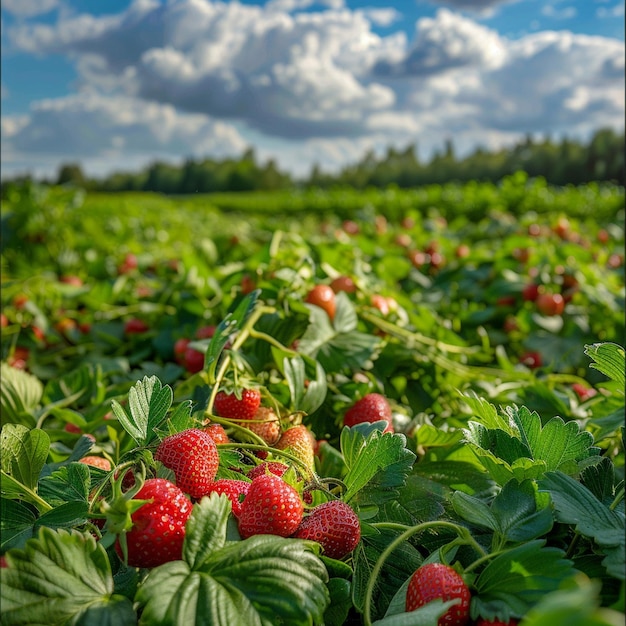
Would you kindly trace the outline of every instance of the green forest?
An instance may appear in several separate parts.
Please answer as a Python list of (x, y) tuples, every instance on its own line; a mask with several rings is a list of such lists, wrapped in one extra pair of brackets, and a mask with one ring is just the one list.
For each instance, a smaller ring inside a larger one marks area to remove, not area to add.
[(593, 181), (623, 183), (625, 134), (609, 129), (600, 129), (585, 143), (565, 138), (555, 142), (548, 137), (536, 141), (529, 135), (514, 146), (496, 151), (479, 148), (463, 158), (456, 156), (453, 140), (449, 141), (427, 161), (419, 161), (417, 145), (411, 144), (402, 150), (389, 147), (384, 155), (378, 156), (373, 152), (366, 153), (361, 160), (335, 173), (328, 173), (322, 163), (313, 166), (308, 177), (298, 180), (280, 169), (273, 159), (260, 164), (254, 150), (249, 149), (236, 159), (188, 159), (180, 165), (157, 161), (139, 172), (116, 172), (102, 179), (88, 178), (78, 163), (66, 163), (60, 167), (56, 179), (41, 182), (53, 184), (74, 184), (92, 191), (145, 191), (169, 194), (180, 194), (262, 190), (268, 191), (301, 187), (331, 188), (337, 186), (348, 186), (358, 189), (396, 185), (401, 188), (452, 182), (496, 182), (520, 169), (532, 177), (541, 176), (551, 185), (579, 185)]

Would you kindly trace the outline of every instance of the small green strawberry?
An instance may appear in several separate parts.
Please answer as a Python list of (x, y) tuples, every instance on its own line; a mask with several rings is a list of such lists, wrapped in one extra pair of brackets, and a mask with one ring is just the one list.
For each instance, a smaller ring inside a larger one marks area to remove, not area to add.
[(292, 537), (316, 541), (322, 545), (324, 555), (334, 559), (341, 559), (355, 549), (361, 536), (359, 519), (352, 508), (341, 500), (334, 500), (323, 503), (313, 508), (309, 514), (305, 517)]
[(267, 534), (288, 537), (294, 533), (302, 521), (304, 506), (296, 490), (285, 482), (279, 477), (272, 474), (258, 476), (253, 480), (245, 497), (239, 518), (239, 534), (245, 539), (254, 535)]
[(354, 403), (344, 414), (343, 425), (351, 427), (359, 423), (368, 422), (374, 422), (384, 420), (387, 424), (384, 432), (393, 432), (392, 415), (391, 407), (386, 397), (377, 393), (369, 393)]
[(440, 599), (444, 601), (459, 600), (459, 602), (448, 609), (444, 615), (439, 618), (437, 626), (465, 626), (469, 621), (470, 615), (469, 611), (471, 596), (469, 589), (460, 574), (450, 566), (439, 563), (428, 563), (418, 568), (411, 577), (407, 590), (406, 599), (406, 611), (409, 612), (417, 609), (435, 599)]
[(192, 511), (192, 504), (180, 488), (167, 480), (159, 478), (147, 479), (135, 496), (136, 500), (148, 500), (131, 514), (132, 527), (116, 540), (115, 548), (119, 556), (123, 558), (122, 540), (126, 543), (128, 555), (128, 563), (131, 567), (152, 568), (167, 562), (182, 559), (182, 548), (185, 535), (185, 525)]
[(210, 434), (203, 430), (196, 428), (191, 428), (169, 436), (165, 437), (157, 449), (154, 458), (174, 472), (177, 486), (194, 499), (199, 499), (206, 494), (209, 486), (214, 480), (219, 464), (219, 457), (216, 445)]
[(222, 390), (216, 394), (213, 407), (216, 414), (222, 417), (237, 420), (246, 420), (253, 419), (260, 405), (261, 397), (259, 390), (255, 389), (243, 389), (240, 399), (235, 393), (228, 393)]

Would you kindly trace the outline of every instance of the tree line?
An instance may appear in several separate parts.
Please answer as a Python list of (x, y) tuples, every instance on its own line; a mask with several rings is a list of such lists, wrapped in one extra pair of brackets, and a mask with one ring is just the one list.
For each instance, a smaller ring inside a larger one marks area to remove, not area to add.
[(42, 181), (54, 184), (73, 184), (95, 191), (149, 191), (167, 194), (177, 194), (286, 189), (296, 187), (316, 187), (351, 186), (355, 188), (384, 187), (394, 184), (402, 188), (458, 181), (496, 182), (517, 171), (524, 171), (530, 176), (543, 176), (549, 184), (562, 185), (604, 181), (624, 184), (624, 134), (610, 129), (599, 129), (587, 143), (564, 138), (556, 142), (547, 137), (536, 141), (529, 135), (512, 147), (490, 151), (480, 148), (462, 158), (457, 157), (451, 139), (427, 161), (420, 161), (416, 144), (410, 144), (405, 149), (388, 148), (385, 154), (378, 156), (373, 152), (366, 153), (361, 160), (334, 173), (325, 172), (320, 165), (314, 165), (308, 177), (298, 180), (280, 170), (273, 159), (259, 164), (253, 149), (248, 149), (239, 158), (187, 160), (180, 166), (156, 161), (139, 172), (118, 172), (101, 179), (87, 178), (78, 163), (68, 163), (61, 166), (56, 180)]

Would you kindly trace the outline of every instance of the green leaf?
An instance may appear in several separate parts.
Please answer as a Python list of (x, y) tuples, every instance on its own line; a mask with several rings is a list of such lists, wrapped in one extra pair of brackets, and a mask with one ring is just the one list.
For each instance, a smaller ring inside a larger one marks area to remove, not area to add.
[(211, 385), (215, 385), (215, 375), (219, 359), (225, 347), (230, 340), (232, 335), (241, 328), (255, 307), (261, 291), (257, 289), (248, 294), (240, 300), (235, 309), (227, 314), (218, 325), (205, 353), (204, 369), (207, 371), (208, 379)]
[(33, 415), (41, 400), (44, 387), (39, 379), (29, 373), (10, 366), (3, 362), (0, 366), (0, 422), (2, 426), (9, 423), (22, 424), (33, 428), (38, 420)]
[(562, 551), (556, 548), (545, 547), (545, 540), (534, 540), (511, 549), (497, 556), (488, 564), (475, 581), (476, 590), (483, 602), (500, 599), (504, 599), (520, 614), (526, 613), (528, 608), (540, 600), (543, 595), (559, 588), (565, 579), (573, 577), (576, 572), (571, 561), (565, 559)]
[[(528, 479), (521, 482), (515, 481), (509, 481), (495, 498), (491, 506), (491, 512), (494, 516), (497, 523), (497, 531), (509, 541), (516, 542), (530, 541), (548, 533), (552, 529), (553, 523), (552, 511), (549, 506), (550, 502), (548, 498), (542, 497), (536, 493), (534, 481)], [(539, 500), (543, 500), (541, 507), (536, 506)]]
[(414, 453), (406, 448), (406, 439), (403, 434), (382, 433), (385, 426), (384, 421), (371, 424), (359, 424), (353, 427), (343, 427), (340, 437), (340, 444), (347, 470), (343, 480), (346, 490), (343, 497), (346, 502), (353, 500), (361, 506), (372, 504), (377, 505), (397, 497), (399, 488), (404, 485), (416, 457)]
[(624, 391), (626, 375), (626, 354), (624, 348), (616, 344), (607, 342), (608, 343), (598, 343), (585, 346), (584, 353), (595, 361), (589, 366), (600, 371), (612, 380), (616, 381), (619, 392), (624, 395)]
[(596, 580), (591, 580), (585, 576), (579, 575), (574, 580), (575, 584), (548, 594), (539, 601), (524, 617), (524, 626), (621, 626), (624, 622), (624, 613), (601, 607), (600, 590), (600, 582)]
[(118, 402), (113, 399), (112, 404), (113, 411), (123, 427), (139, 445), (148, 445), (157, 435), (157, 429), (165, 419), (173, 401), (173, 391), (168, 385), (163, 386), (156, 376), (146, 377), (135, 384), (129, 391), (128, 399), (130, 415), (126, 412)]
[(244, 541), (230, 543), (208, 555), (204, 563), (198, 563), (198, 552), (193, 555), (198, 568), (193, 570), (187, 562), (177, 560), (152, 569), (137, 591), (136, 599), (142, 610), (140, 624), (159, 624), (163, 626), (178, 624), (197, 624), (229, 626), (251, 626), (281, 623), (309, 625), (320, 622), (329, 601), (326, 570), (322, 562), (313, 552), (312, 543), (269, 535), (256, 535)]
[(171, 433), (176, 433), (193, 427), (196, 423), (192, 415), (192, 407), (193, 405), (191, 400), (185, 400), (177, 405), (173, 410), (168, 420), (168, 426)]
[(492, 429), (499, 429), (510, 434), (514, 433), (508, 421), (498, 412), (496, 407), (485, 399), (477, 396), (475, 392), (471, 392), (466, 394), (461, 394), (465, 403), (470, 407), (474, 416), (480, 418), (480, 422), (485, 428)]
[[(311, 414), (320, 407), (326, 397), (327, 387), (326, 374), (320, 363), (309, 357), (301, 355), (286, 357), (282, 358), (283, 371), (289, 387), (291, 396), (291, 407), (293, 411), (302, 411), (307, 414)], [(313, 373), (315, 377), (307, 377), (306, 364)], [(309, 384), (304, 386), (307, 379)]]
[(227, 496), (214, 493), (194, 505), (191, 516), (187, 523), (186, 532), (183, 548), (183, 559), (194, 569), (198, 569), (210, 556), (214, 552), (224, 547), (226, 540), (227, 521), (232, 508), (231, 503)]
[(31, 626), (72, 623), (88, 623), (83, 618), (89, 613), (93, 624), (106, 623), (103, 608), (96, 608), (119, 603), (116, 607), (117, 624), (124, 626), (137, 623), (131, 600), (113, 597), (113, 580), (110, 564), (105, 550), (92, 536), (75, 531), (53, 530), (43, 527), (36, 537), (28, 540), (23, 550), (10, 550), (6, 556), (10, 567), (1, 569), (0, 595), (2, 602), (2, 619), (5, 624)]
[(493, 530), (498, 529), (498, 523), (494, 515), (487, 504), (480, 499), (458, 491), (453, 493), (451, 500), (454, 510), (462, 519), (476, 526)]
[(324, 626), (343, 626), (352, 607), (351, 592), (351, 585), (350, 581), (343, 578), (331, 578), (327, 585), (330, 598), (330, 602), (324, 614), (323, 620)]
[(600, 546), (602, 551), (610, 560), (603, 562), (611, 575), (621, 580), (625, 580), (625, 574), (623, 568), (625, 549), (625, 518), (623, 513), (611, 509), (605, 505), (586, 487), (574, 479), (560, 472), (548, 472), (540, 482), (540, 489), (550, 493), (555, 507), (557, 520), (563, 523), (574, 525), (577, 532), (592, 539)]
[(90, 469), (85, 463), (73, 462), (56, 470), (49, 475), (42, 478), (39, 484), (39, 495), (52, 505), (57, 506), (65, 502), (72, 501), (80, 501), (87, 502), (88, 500), (91, 483), (90, 476)]
[(60, 528), (70, 528), (84, 524), (88, 519), (89, 506), (87, 502), (81, 501), (71, 501), (60, 505), (40, 516), (35, 523), (35, 528), (44, 526), (55, 529)]
[(33, 529), (37, 516), (33, 509), (22, 502), (10, 499), (3, 498), (1, 502), (0, 513), (0, 528), (1, 544), (0, 549), (4, 552), (10, 548), (15, 547), (23, 547), (27, 539), (33, 537)]
[(39, 428), (30, 430), (24, 426), (16, 424), (5, 424), (0, 435), (1, 467), (7, 475), (30, 490), (36, 490), (38, 480), (42, 469), (46, 461), (50, 447), (50, 440), (48, 434)]

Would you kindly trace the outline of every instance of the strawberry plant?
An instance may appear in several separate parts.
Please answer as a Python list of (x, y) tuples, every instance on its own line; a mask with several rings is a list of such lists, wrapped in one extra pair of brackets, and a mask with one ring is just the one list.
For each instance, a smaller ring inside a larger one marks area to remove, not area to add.
[[(292, 197), (293, 213), (250, 213), (244, 224), (223, 217), (215, 206), (143, 195), (116, 201), (59, 189), (14, 189), (3, 230), (2, 361), (0, 366), (2, 623), (231, 624), (436, 624), (461, 611), (466, 623), (539, 625), (575, 622), (611, 626), (624, 616), (624, 281), (619, 246), (624, 242), (619, 190), (555, 190), (519, 177), (493, 186), (443, 187), (367, 196), (337, 196), (336, 206), (317, 196)], [(460, 599), (418, 584), (420, 571), (454, 572)], [(28, 256), (17, 246), (21, 236), (40, 232), (42, 223), (51, 225), (48, 244), (33, 244)], [(311, 300), (312, 285), (329, 286), (333, 313)]]

